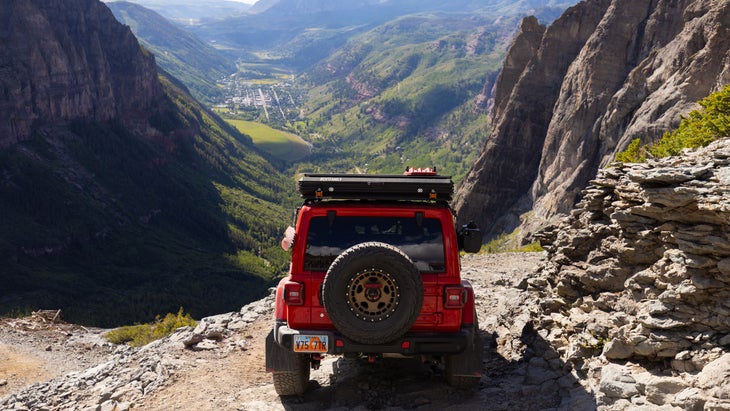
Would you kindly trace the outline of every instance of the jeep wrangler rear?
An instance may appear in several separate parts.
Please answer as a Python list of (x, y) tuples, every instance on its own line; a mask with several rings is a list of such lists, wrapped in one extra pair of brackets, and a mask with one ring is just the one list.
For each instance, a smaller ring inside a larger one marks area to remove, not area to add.
[(481, 235), (475, 227), (464, 227), (457, 233), (454, 216), (448, 203), (454, 190), (450, 177), (439, 176), (429, 168), (394, 175), (305, 174), (297, 184), (305, 203), (298, 209), (294, 230), (289, 228), (282, 245), (292, 251), (290, 271), (277, 285), (273, 329), (266, 340), (266, 368), (272, 375), (278, 395), (299, 395), (305, 392), (311, 368), (317, 369), (325, 354), (364, 357), (371, 361), (384, 356), (414, 356), (443, 363), (447, 383), (459, 387), (471, 387), (480, 380), (482, 367), (482, 348), (471, 285), (460, 277), (459, 249), (474, 253), (481, 247)]

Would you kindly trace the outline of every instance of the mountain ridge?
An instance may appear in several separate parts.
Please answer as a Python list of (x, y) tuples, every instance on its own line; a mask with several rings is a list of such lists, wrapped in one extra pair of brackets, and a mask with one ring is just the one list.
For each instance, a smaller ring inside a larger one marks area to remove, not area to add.
[(228, 48), (240, 56), (265, 50), (270, 57), (298, 70), (305, 69), (345, 43), (348, 38), (400, 17), (422, 13), (454, 13), (468, 19), (472, 15), (490, 15), (493, 20), (497, 20), (502, 16), (512, 16), (521, 11), (539, 12), (550, 8), (554, 14), (577, 0), (537, 0), (516, 2), (501, 0), (490, 1), (486, 3), (472, 0), (457, 0), (446, 3), (436, 0), (400, 0), (396, 1), (362, 0), (337, 1), (321, 0), (314, 2), (294, 0), (276, 1), (253, 5), (251, 9), (256, 13), (190, 26), (190, 30), (201, 38)]

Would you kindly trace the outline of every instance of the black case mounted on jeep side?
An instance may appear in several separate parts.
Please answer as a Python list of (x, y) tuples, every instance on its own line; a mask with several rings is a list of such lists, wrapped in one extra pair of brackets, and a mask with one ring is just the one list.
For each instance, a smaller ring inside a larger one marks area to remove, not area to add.
[(392, 200), (450, 201), (453, 193), (453, 183), (450, 176), (428, 175), (380, 175), (358, 174), (305, 174), (297, 183), (298, 190), (303, 198), (307, 200), (339, 199)]

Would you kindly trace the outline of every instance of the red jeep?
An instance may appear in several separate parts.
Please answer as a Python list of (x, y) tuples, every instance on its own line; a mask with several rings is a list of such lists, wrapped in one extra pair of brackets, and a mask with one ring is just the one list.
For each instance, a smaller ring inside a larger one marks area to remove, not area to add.
[(454, 215), (448, 203), (453, 192), (451, 177), (439, 176), (432, 170), (410, 169), (403, 175), (306, 174), (298, 181), (298, 188), (305, 201), (298, 211), (294, 230), (289, 228), (282, 245), (292, 251), (290, 273), (279, 282), (276, 292), (274, 328), (266, 340), (266, 369), (272, 373), (278, 395), (299, 395), (305, 392), (311, 367), (317, 369), (324, 354), (364, 357), (371, 361), (384, 356), (419, 356), (426, 360), (443, 361), (446, 379), (449, 384), (464, 388), (471, 387), (480, 380), (482, 368), (482, 348), (471, 285), (460, 277), (459, 249), (475, 253), (481, 246), (481, 235), (477, 227), (465, 226), (457, 234)]

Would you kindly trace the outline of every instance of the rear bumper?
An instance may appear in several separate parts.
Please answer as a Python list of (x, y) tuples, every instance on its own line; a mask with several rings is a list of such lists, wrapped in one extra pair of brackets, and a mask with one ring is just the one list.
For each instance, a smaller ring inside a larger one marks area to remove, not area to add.
[(283, 322), (276, 322), (274, 329), (274, 338), (277, 344), (289, 351), (293, 351), (293, 336), (298, 334), (307, 335), (327, 335), (329, 342), (327, 354), (337, 355), (349, 353), (378, 354), (427, 355), (457, 354), (464, 351), (474, 335), (474, 327), (470, 325), (462, 327), (458, 333), (409, 333), (401, 338), (387, 344), (364, 344), (352, 341), (335, 330), (294, 330), (290, 328)]

